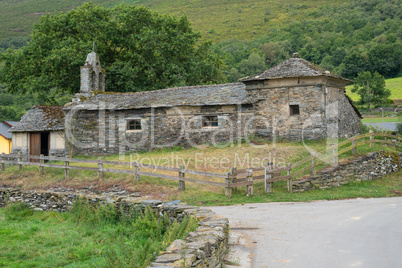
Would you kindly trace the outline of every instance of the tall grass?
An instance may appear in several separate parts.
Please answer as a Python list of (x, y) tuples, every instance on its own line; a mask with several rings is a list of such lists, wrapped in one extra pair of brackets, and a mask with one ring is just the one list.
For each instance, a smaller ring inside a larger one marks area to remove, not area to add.
[(47, 212), (35, 212), (24, 203), (13, 203), (4, 208), (0, 209), (0, 266), (37, 267), (35, 266), (52, 267), (69, 265), (76, 266), (103, 267), (146, 267), (160, 251), (165, 249), (173, 240), (184, 237), (197, 227), (197, 221), (190, 217), (185, 217), (181, 222), (171, 221), (167, 215), (160, 217), (148, 207), (144, 212), (134, 210), (128, 214), (123, 213), (111, 205), (94, 206), (83, 200), (78, 200), (70, 211), (65, 213)]

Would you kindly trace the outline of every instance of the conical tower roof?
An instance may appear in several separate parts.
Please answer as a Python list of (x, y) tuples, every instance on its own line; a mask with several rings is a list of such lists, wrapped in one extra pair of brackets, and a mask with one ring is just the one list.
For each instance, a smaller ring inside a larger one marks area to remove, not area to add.
[(262, 73), (248, 77), (242, 80), (243, 82), (250, 81), (263, 80), (284, 78), (299, 77), (303, 77), (326, 76), (352, 82), (353, 81), (334, 74), (318, 66), (299, 57), (299, 53), (294, 53), (293, 57), (275, 66), (268, 69)]

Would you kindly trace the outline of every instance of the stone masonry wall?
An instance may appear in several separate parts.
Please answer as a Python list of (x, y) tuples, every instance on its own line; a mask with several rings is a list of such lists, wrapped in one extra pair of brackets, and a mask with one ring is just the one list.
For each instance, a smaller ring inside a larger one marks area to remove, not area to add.
[(118, 208), (122, 208), (124, 212), (128, 213), (137, 209), (144, 210), (148, 205), (159, 214), (167, 213), (171, 220), (176, 219), (180, 221), (186, 214), (200, 219), (199, 226), (195, 231), (190, 233), (185, 240), (176, 240), (160, 255), (156, 258), (155, 262), (151, 263), (151, 267), (184, 267), (215, 268), (221, 263), (228, 247), (229, 227), (228, 220), (220, 217), (210, 210), (182, 204), (165, 203), (156, 200), (138, 201), (135, 198), (122, 196), (116, 198), (112, 196), (82, 195), (74, 193), (59, 193), (47, 191), (24, 191), (20, 189), (4, 188), (0, 187), (0, 207), (4, 207), (7, 203), (20, 201), (29, 204), (35, 211), (53, 211), (64, 212), (71, 208), (74, 201), (80, 198), (87, 200), (91, 204), (113, 204)]
[(344, 88), (340, 87), (333, 86), (325, 87), (326, 92), (326, 98), (325, 102), (326, 110), (326, 115), (327, 133), (330, 138), (338, 138), (342, 137), (347, 138), (360, 134), (360, 117), (356, 113), (345, 95)]
[[(255, 122), (255, 126), (257, 133), (265, 131), (267, 121), (269, 130), (266, 136), (271, 138), (273, 134), (277, 137), (293, 140), (299, 140), (303, 138), (310, 139), (321, 139), (326, 137), (326, 127), (324, 117), (324, 108), (322, 104), (322, 87), (319, 85), (300, 85), (296, 86), (271, 88), (256, 88), (247, 91), (248, 97), (259, 100), (255, 105), (255, 114), (258, 117)], [(290, 105), (299, 105), (300, 115), (290, 115)]]
[(293, 192), (301, 192), (319, 188), (321, 189), (340, 186), (352, 182), (358, 182), (378, 179), (386, 175), (401, 169), (402, 163), (402, 157), (394, 153), (380, 152), (376, 153), (372, 153), (366, 156), (360, 157), (343, 164), (325, 169), (318, 172), (316, 176), (312, 176), (297, 181), (293, 181), (293, 187), (292, 185)]
[[(132, 151), (150, 150), (160, 147), (172, 147), (176, 146), (189, 147), (208, 143), (216, 144), (236, 142), (249, 134), (245, 126), (247, 121), (253, 114), (250, 106), (221, 105), (217, 106), (182, 107), (172, 108), (149, 108), (130, 110), (80, 110), (74, 118), (72, 134), (76, 140), (73, 145), (67, 141), (66, 152), (74, 145), (74, 154), (91, 155), (123, 154)], [(202, 127), (203, 116), (213, 116), (218, 116), (219, 126), (208, 128)], [(131, 119), (141, 119), (142, 130), (126, 130), (127, 122)], [(241, 118), (237, 117), (241, 109)]]

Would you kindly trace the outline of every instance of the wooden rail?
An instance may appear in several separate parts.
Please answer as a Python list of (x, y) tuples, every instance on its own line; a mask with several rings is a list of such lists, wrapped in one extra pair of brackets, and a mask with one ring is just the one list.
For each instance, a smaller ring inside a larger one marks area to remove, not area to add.
[[(6, 165), (4, 164), (18, 165), (20, 171), (22, 166), (39, 166), (41, 175), (45, 174), (43, 168), (56, 168), (65, 170), (65, 178), (67, 179), (69, 175), (69, 170), (79, 170), (94, 171), (98, 173), (98, 177), (100, 180), (105, 172), (125, 174), (132, 174), (138, 182), (141, 176), (153, 177), (178, 181), (180, 190), (185, 190), (185, 182), (189, 182), (220, 187), (227, 187), (227, 183), (211, 181), (185, 177), (185, 174), (190, 174), (216, 178), (228, 178), (228, 174), (223, 174), (193, 170), (187, 170), (182, 167), (180, 168), (143, 164), (136, 162), (112, 161), (103, 160), (81, 159), (60, 157), (40, 156), (16, 154), (2, 154), (0, 157), (1, 170), (5, 172)], [(154, 173), (161, 170), (174, 172), (178, 172), (178, 176), (167, 175), (159, 173)], [(73, 163), (93, 164), (97, 167), (88, 167), (76, 165), (69, 165)], [(55, 163), (44, 162), (47, 161), (64, 162), (64, 165)], [(148, 172), (142, 171), (139, 169), (145, 169), (152, 170), (155, 172)], [(129, 169), (124, 169), (116, 167), (117, 166), (129, 167)], [(103, 167), (106, 165), (112, 165), (114, 168)]]
[[(69, 170), (84, 170), (98, 172), (98, 178), (102, 179), (105, 172), (113, 173), (130, 174), (134, 175), (136, 181), (140, 180), (140, 176), (145, 176), (178, 181), (180, 190), (185, 191), (185, 182), (195, 183), (225, 188), (225, 194), (230, 197), (233, 191), (237, 191), (237, 188), (245, 186), (247, 195), (252, 195), (253, 191), (254, 181), (263, 180), (266, 194), (272, 192), (273, 183), (277, 181), (287, 181), (287, 190), (292, 193), (292, 183), (294, 178), (308, 174), (315, 175), (317, 166), (321, 163), (327, 164), (331, 162), (332, 166), (336, 166), (339, 155), (350, 151), (355, 155), (358, 147), (369, 143), (371, 148), (374, 143), (397, 146), (402, 140), (402, 138), (396, 136), (383, 133), (371, 133), (356, 136), (329, 147), (306, 158), (292, 164), (288, 163), (286, 167), (275, 167), (269, 162), (267, 166), (247, 169), (240, 169), (232, 168), (230, 172), (224, 174), (193, 170), (187, 170), (183, 167), (172, 167), (152, 165), (135, 162), (114, 161), (86, 159), (67, 158), (63, 157), (39, 156), (16, 154), (4, 154), (0, 155), (1, 171), (5, 170), (6, 164), (17, 165), (20, 171), (23, 166), (38, 166), (40, 170), (40, 174), (44, 175), (44, 168), (55, 168), (64, 169), (64, 173), (66, 180), (69, 176)], [(220, 179), (225, 179), (225, 182), (219, 182), (187, 177), (189, 174)], [(162, 171), (177, 172), (177, 176), (158, 173), (156, 171)], [(93, 164), (95, 167), (88, 167), (77, 165), (71, 165), (71, 163), (76, 163)], [(56, 163), (50, 163), (45, 161), (64, 162), (64, 165)], [(110, 164), (114, 168), (103, 167)], [(143, 171), (143, 169), (151, 170), (154, 172)], [(126, 167), (126, 169), (115, 167), (117, 166)], [(385, 139), (379, 139), (375, 137), (381, 137)], [(386, 139), (391, 137), (391, 141)], [(347, 147), (340, 148), (347, 145)]]

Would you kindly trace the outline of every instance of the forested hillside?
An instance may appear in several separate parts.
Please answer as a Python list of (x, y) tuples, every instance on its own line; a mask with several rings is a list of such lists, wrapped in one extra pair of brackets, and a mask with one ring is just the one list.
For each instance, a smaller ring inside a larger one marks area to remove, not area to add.
[(247, 41), (236, 40), (235, 35), (232, 40), (216, 43), (215, 50), (226, 54), (226, 62), (229, 67), (227, 73), (230, 81), (235, 81), (241, 77), (259, 72), (289, 57), (293, 52), (298, 51), (302, 57), (335, 73), (352, 79), (356, 77), (358, 73), (368, 70), (372, 72), (377, 71), (387, 78), (401, 76), (402, 48), (402, 10), (401, 1), (371, 0), (353, 0), (338, 6), (320, 6), (312, 12), (314, 19), (307, 17), (283, 26), (271, 28), (268, 33), (253, 40)]
[[(199, 41), (213, 41), (212, 51), (223, 57), (226, 66), (224, 72), (228, 82), (233, 82), (243, 77), (260, 72), (290, 57), (293, 52), (299, 52), (301, 57), (335, 73), (353, 79), (359, 73), (365, 71), (378, 72), (386, 78), (398, 77), (402, 75), (401, 67), (402, 57), (402, 0), (354, 0), (348, 1), (338, 0), (334, 1), (312, 0), (276, 1), (250, 0), (246, 1), (234, 0), (170, 0), (123, 0), (119, 1), (103, 0), (94, 0), (93, 3), (109, 7), (122, 3), (146, 6), (157, 12), (178, 15), (186, 14), (194, 30), (202, 32)], [(66, 11), (81, 5), (85, 1), (75, 0), (46, 1), (42, 0), (0, 0), (0, 51), (18, 48), (26, 44), (33, 23), (38, 22), (39, 17), (45, 13), (60, 10)], [(49, 97), (38, 96), (25, 103), (36, 102), (50, 102)], [(63, 103), (63, 97), (58, 95), (58, 100), (52, 103)], [(22, 112), (14, 112), (15, 117), (7, 119), (16, 119)], [(2, 97), (7, 96), (5, 92), (0, 92)], [(4, 111), (4, 100), (0, 104)]]
[(335, 0), (330, 2), (326, 0), (90, 0), (60, 0), (56, 1), (40, 0), (2, 0), (0, 4), (0, 47), (13, 46), (22, 46), (32, 29), (32, 25), (38, 22), (40, 17), (47, 12), (62, 11), (68, 11), (81, 5), (85, 2), (90, 2), (110, 8), (122, 3), (133, 5), (142, 5), (149, 8), (153, 11), (163, 14), (167, 14), (179, 16), (186, 15), (191, 23), (195, 31), (202, 33), (201, 41), (210, 40), (216, 42), (233, 38), (240, 40), (250, 40), (268, 32), (270, 28), (287, 24), (292, 21), (296, 21), (304, 17), (314, 18), (314, 10), (319, 6), (329, 5), (336, 6), (348, 1), (345, 0)]

